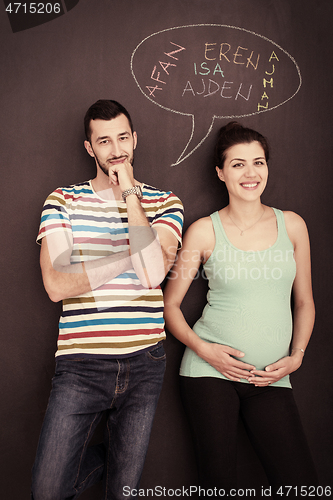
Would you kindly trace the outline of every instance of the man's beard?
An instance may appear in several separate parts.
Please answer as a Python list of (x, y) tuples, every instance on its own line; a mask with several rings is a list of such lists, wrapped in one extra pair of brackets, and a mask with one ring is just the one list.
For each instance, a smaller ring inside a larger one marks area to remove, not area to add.
[[(109, 176), (109, 170), (112, 165), (111, 161), (107, 161), (106, 163), (102, 163), (98, 157), (94, 151), (94, 153), (96, 161), (103, 172), (108, 176)], [(125, 159), (123, 160), (128, 159), (133, 167), (134, 163), (134, 150), (133, 153), (132, 160), (131, 158), (130, 160), (128, 156), (124, 156), (116, 157), (112, 158), (112, 160), (116, 160), (124, 158)]]

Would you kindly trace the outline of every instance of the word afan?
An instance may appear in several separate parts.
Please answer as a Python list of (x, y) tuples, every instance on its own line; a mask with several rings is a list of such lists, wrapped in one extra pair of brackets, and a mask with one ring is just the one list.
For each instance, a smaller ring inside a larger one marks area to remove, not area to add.
[[(162, 91), (164, 87), (159, 87), (159, 83), (160, 84), (167, 85), (167, 80), (170, 75), (169, 68), (178, 66), (174, 63), (169, 61), (158, 61), (159, 66), (155, 65), (152, 71), (150, 78), (158, 83), (157, 85), (151, 86), (146, 86), (149, 92), (149, 96), (157, 97), (154, 94), (156, 90)], [(186, 49), (176, 43), (170, 42), (174, 46), (178, 48), (169, 52), (164, 52), (164, 56), (165, 55), (170, 58), (174, 61), (178, 61), (178, 57), (174, 55)], [(164, 72), (161, 77), (161, 71)]]

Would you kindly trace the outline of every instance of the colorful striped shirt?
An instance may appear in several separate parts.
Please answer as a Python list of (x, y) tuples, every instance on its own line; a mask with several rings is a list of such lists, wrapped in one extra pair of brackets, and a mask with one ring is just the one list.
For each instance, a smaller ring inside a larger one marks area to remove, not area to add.
[[(58, 348), (55, 356), (81, 356), (101, 358), (131, 356), (140, 351), (148, 348), (165, 338), (163, 314), (163, 294), (160, 286), (151, 289), (143, 288), (134, 270), (131, 269), (92, 291), (64, 300), (59, 325)], [(73, 264), (96, 259), (129, 249), (127, 207), (124, 201), (102, 199), (94, 190), (90, 180), (82, 183), (57, 189), (45, 200), (37, 240), (39, 244), (43, 237), (53, 232), (62, 231), (71, 235), (73, 239), (73, 248), (70, 261)], [(150, 186), (142, 184), (143, 197), (141, 204), (152, 228), (163, 227), (170, 229), (180, 244), (183, 219), (183, 209), (181, 201), (171, 192), (164, 192)]]

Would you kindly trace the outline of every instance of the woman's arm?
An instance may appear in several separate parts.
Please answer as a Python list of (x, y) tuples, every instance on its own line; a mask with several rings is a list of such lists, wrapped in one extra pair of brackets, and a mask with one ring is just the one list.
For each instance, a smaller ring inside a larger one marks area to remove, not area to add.
[(266, 367), (265, 371), (253, 371), (254, 376), (248, 380), (256, 385), (268, 385), (268, 383), (273, 383), (279, 380), (283, 377), (295, 371), (301, 366), (304, 353), (310, 339), (313, 328), (315, 316), (315, 309), (312, 291), (311, 270), (310, 246), (308, 233), (306, 225), (303, 219), (293, 212), (285, 212), (284, 214), (288, 235), (294, 247), (294, 256), (296, 263), (296, 275), (293, 286), (294, 309), (293, 313), (293, 332), (290, 357), (288, 356)]
[(228, 346), (207, 342), (201, 339), (190, 327), (186, 321), (180, 308), (182, 302), (202, 262), (206, 261), (214, 248), (215, 240), (211, 219), (208, 217), (197, 221), (190, 226), (185, 235), (182, 248), (178, 254), (176, 262), (172, 270), (164, 292), (164, 315), (167, 328), (174, 336), (217, 370), (231, 380), (238, 381), (242, 378), (249, 378), (249, 373), (254, 367), (236, 359), (232, 356), (241, 357), (245, 354)]

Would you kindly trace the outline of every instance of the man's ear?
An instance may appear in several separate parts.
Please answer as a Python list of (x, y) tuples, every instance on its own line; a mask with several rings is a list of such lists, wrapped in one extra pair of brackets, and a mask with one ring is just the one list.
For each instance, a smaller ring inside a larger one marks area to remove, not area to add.
[(85, 140), (87, 141), (84, 141), (84, 144), (85, 148), (90, 156), (92, 157), (96, 157), (95, 156), (94, 152), (89, 141)]
[(220, 180), (224, 182), (224, 178), (223, 169), (220, 169), (217, 165), (216, 167), (216, 171), (218, 176)]
[(133, 135), (133, 149), (136, 149), (137, 143), (137, 134), (134, 130)]

